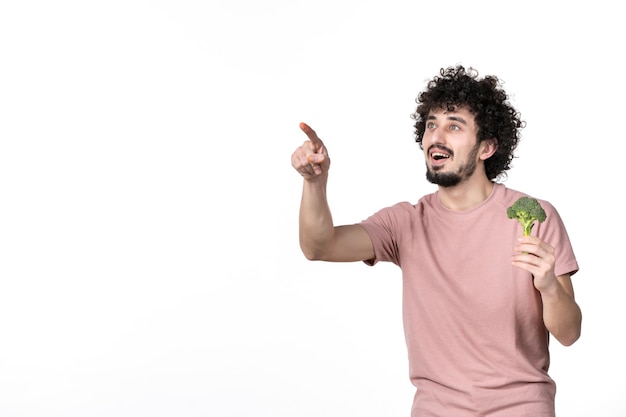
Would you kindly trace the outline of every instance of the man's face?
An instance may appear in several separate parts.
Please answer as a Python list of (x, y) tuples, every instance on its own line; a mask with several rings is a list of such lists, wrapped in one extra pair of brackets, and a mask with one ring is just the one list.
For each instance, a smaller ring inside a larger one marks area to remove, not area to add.
[(452, 111), (440, 109), (431, 111), (427, 117), (425, 130), (422, 143), (425, 155), (428, 181), (434, 184), (444, 187), (452, 187), (472, 176), (476, 169), (478, 161), (479, 144), (477, 142), (477, 133), (478, 129), (474, 121), (474, 116), (467, 108), (456, 108)]

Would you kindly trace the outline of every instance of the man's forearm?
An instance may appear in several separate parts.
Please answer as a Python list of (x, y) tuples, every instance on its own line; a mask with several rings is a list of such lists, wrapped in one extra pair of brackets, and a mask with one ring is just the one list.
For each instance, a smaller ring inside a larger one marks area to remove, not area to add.
[(322, 251), (328, 242), (332, 239), (334, 231), (334, 226), (332, 217), (328, 203), (326, 193), (326, 185), (325, 181), (310, 182), (304, 181), (299, 217), (299, 233), (300, 245), (303, 252), (307, 259), (319, 259)]
[(581, 311), (573, 296), (567, 293), (558, 281), (555, 286), (549, 290), (542, 293), (543, 311), (543, 317), (545, 326), (556, 339), (563, 345), (568, 346), (572, 344), (580, 337), (582, 317)]

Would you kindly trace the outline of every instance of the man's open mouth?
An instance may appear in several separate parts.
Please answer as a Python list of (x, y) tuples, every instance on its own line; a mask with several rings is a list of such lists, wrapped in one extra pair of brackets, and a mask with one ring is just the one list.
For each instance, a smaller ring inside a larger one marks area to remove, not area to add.
[(450, 158), (450, 155), (445, 153), (439, 152), (432, 152), (431, 154), (431, 158), (437, 161)]

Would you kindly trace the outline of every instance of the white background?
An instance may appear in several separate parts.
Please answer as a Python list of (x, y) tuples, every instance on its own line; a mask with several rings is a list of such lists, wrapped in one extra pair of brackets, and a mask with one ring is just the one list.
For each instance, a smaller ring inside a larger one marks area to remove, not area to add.
[(297, 218), (302, 179), (290, 167), (290, 154), (305, 140), (297, 124), (306, 120), (326, 142), (332, 157), (329, 197), (336, 223), (355, 223), (382, 207), (404, 200), (413, 202), (433, 189), (424, 178), (423, 160), (414, 139), (411, 118), (417, 94), (440, 68), (460, 63), (501, 78), (528, 126), (506, 185), (552, 201), (565, 220), (582, 270), (573, 279), (584, 317), (582, 339), (566, 349), (553, 342), (552, 374), (558, 383), (557, 410), (562, 417), (626, 417), (623, 329), (625, 315), (623, 266), (625, 229), (621, 204), (624, 187), (623, 40), (626, 34), (619, 3), (610, 0), (537, 2), (388, 0), (136, 1), (4, 1), (0, 8), (0, 415), (10, 417), (174, 416), (257, 417), (408, 416), (414, 390), (409, 383), (400, 311), (400, 270), (392, 265), (332, 264), (306, 262), (297, 245)]

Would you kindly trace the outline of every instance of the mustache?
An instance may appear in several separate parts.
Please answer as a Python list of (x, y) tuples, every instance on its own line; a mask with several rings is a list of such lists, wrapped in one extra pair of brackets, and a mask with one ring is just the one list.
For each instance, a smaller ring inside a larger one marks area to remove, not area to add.
[(432, 144), (428, 149), (428, 152), (429, 154), (434, 150), (436, 149), (444, 152), (450, 155), (451, 157), (455, 155), (454, 154), (453, 151), (449, 148), (443, 145), (436, 144)]

